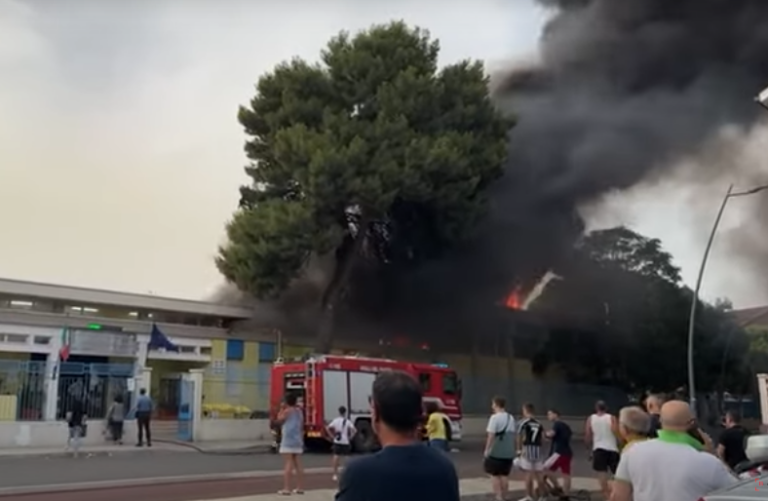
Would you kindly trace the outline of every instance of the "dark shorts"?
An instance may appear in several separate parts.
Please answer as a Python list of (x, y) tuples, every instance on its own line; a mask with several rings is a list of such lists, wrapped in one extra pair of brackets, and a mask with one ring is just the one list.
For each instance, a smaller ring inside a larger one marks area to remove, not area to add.
[(351, 446), (348, 444), (336, 444), (335, 442), (332, 446), (332, 453), (337, 456), (342, 456), (351, 454)]
[(592, 466), (594, 471), (599, 472), (604, 472), (615, 473), (620, 459), (619, 452), (601, 449), (595, 449), (592, 454)]
[(513, 459), (504, 459), (492, 457), (485, 457), (483, 466), (485, 473), (491, 476), (509, 476), (513, 465)]

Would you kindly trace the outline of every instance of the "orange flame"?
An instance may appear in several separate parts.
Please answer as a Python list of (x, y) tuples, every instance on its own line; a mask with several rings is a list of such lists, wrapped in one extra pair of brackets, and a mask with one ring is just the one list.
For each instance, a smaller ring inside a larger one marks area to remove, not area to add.
[(513, 310), (517, 310), (521, 309), (523, 301), (521, 287), (517, 285), (507, 297), (504, 304), (506, 308)]

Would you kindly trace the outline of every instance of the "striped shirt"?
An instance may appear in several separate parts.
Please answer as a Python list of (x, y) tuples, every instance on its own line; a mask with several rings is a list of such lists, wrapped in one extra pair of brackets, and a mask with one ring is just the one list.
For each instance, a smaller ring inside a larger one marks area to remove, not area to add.
[(519, 436), (521, 437), (522, 451), (522, 457), (530, 461), (535, 462), (543, 460), (542, 448), (543, 428), (540, 422), (533, 418), (524, 418), (519, 425)]

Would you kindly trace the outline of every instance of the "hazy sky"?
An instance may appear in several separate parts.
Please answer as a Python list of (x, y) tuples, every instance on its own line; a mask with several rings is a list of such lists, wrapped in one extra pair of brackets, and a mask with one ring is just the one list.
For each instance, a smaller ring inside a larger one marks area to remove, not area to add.
[[(114, 2), (99, 0), (0, 0), (0, 276), (193, 298), (208, 296), (221, 281), (212, 261), (223, 234), (223, 226), (238, 202), (238, 187), (244, 182), (242, 145), (245, 138), (235, 118), (238, 105), (251, 99), (257, 76), (294, 55), (314, 60), (327, 39), (342, 29), (354, 30), (398, 18), (428, 29), (441, 40), (443, 62), (469, 57), (485, 59), (492, 69), (535, 53), (537, 37), (546, 16), (527, 0), (421, 1), (362, 2), (350, 0), (259, 2), (251, 0), (141, 0)], [(670, 216), (685, 200), (653, 204), (658, 197), (636, 196), (610, 214), (609, 223), (628, 221), (639, 230), (662, 238), (690, 279), (694, 275), (706, 234), (689, 228), (685, 220)], [(755, 303), (730, 280), (723, 281), (716, 250), (704, 292), (709, 295), (727, 295), (744, 305)], [(725, 225), (738, 225), (738, 209), (729, 213)]]

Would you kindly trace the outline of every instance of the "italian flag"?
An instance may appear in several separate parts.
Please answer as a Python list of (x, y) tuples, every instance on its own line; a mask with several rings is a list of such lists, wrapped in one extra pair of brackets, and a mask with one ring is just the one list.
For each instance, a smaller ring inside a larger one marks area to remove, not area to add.
[(66, 327), (62, 329), (61, 336), (61, 346), (59, 351), (60, 359), (64, 361), (67, 361), (70, 355), (70, 329)]

